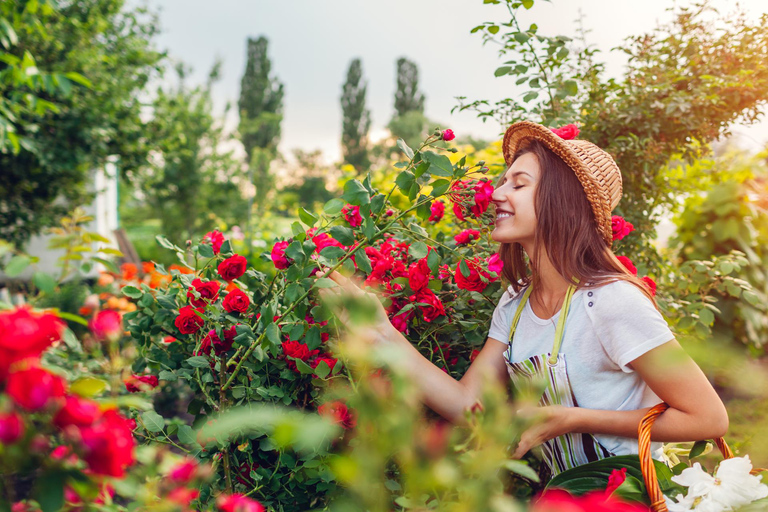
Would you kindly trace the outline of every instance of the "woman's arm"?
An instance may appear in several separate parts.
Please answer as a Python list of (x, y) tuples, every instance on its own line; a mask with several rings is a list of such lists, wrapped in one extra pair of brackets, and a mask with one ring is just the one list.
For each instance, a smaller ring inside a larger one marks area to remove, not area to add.
[[(402, 364), (411, 380), (415, 383), (421, 400), (430, 408), (449, 421), (460, 424), (465, 421), (464, 412), (479, 402), (485, 378), (507, 379), (507, 375), (503, 358), (506, 344), (488, 337), (485, 346), (459, 382), (444, 372), (421, 354), (390, 322), (385, 311), (376, 297), (361, 290), (355, 283), (335, 271), (328, 276), (339, 285), (340, 289), (328, 288), (321, 290), (321, 296), (328, 293), (339, 294), (341, 289), (354, 296), (370, 295), (378, 305), (377, 322), (362, 331), (358, 329), (354, 334), (368, 338), (377, 343), (390, 343), (401, 348), (404, 355)], [(340, 316), (343, 322), (347, 316), (343, 313)]]
[[(652, 441), (674, 442), (705, 440), (724, 436), (728, 428), (727, 412), (721, 400), (697, 364), (689, 357), (676, 340), (672, 340), (631, 361), (631, 366), (660, 398), (671, 407), (656, 419), (651, 431)], [(626, 411), (601, 410), (553, 406), (524, 411), (525, 414), (539, 415), (541, 420), (524, 433), (514, 455), (517, 459), (532, 448), (551, 438), (570, 432), (580, 432), (637, 438), (639, 422), (650, 408)]]

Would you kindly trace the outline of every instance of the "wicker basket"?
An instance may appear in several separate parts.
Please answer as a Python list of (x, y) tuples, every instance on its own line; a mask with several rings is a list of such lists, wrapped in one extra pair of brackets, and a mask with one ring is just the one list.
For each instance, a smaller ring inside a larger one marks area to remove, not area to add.
[[(640, 422), (638, 430), (638, 439), (640, 464), (651, 506), (652, 512), (668, 512), (664, 496), (660, 488), (656, 472), (651, 455), (651, 429), (656, 419), (665, 411), (670, 407), (663, 401), (650, 409)], [(722, 437), (714, 440), (725, 460), (734, 457), (733, 453)], [(754, 468), (751, 473), (756, 474), (765, 471), (764, 469)]]

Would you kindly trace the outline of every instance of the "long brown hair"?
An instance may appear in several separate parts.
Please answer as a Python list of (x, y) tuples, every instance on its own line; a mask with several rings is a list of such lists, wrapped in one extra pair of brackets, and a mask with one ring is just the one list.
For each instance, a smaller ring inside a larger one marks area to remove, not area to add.
[(638, 287), (658, 309), (654, 297), (644, 282), (628, 271), (601, 237), (586, 195), (574, 171), (560, 158), (539, 141), (533, 140), (514, 155), (513, 161), (525, 154), (530, 153), (536, 156), (540, 169), (540, 177), (534, 195), (534, 205), (537, 222), (534, 234), (534, 254), (530, 258), (530, 273), (522, 245), (518, 243), (501, 243), (499, 254), (504, 264), (502, 275), (517, 293), (531, 282), (535, 285), (539, 275), (535, 272), (544, 247), (552, 264), (563, 279), (579, 288), (592, 288), (620, 280), (626, 281)]

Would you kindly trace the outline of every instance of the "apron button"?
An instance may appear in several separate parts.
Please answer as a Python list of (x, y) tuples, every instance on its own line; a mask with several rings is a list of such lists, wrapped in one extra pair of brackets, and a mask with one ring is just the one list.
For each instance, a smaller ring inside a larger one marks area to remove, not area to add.
[(590, 302), (589, 301), (588, 306), (591, 307), (593, 306), (593, 302)]
[(593, 292), (591, 290), (589, 293), (588, 291), (588, 296), (591, 297), (593, 296)]

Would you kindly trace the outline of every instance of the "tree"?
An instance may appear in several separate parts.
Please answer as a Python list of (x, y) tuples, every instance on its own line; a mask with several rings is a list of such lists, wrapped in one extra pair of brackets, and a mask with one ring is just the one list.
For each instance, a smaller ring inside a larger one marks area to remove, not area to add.
[[(280, 124), (282, 120), (283, 98), (284, 93), (283, 86), (276, 77), (270, 76), (271, 62), (267, 54), (268, 40), (262, 36), (257, 39), (249, 38), (247, 44), (247, 59), (246, 68), (241, 81), (241, 90), (238, 104), (240, 120), (239, 126), (240, 138), (246, 152), (249, 169), (250, 182), (256, 187), (255, 197), (260, 213), (265, 210), (267, 196), (274, 187), (274, 180), (269, 171), (270, 164), (276, 154), (280, 136)], [(248, 215), (248, 232), (250, 237), (250, 224), (251, 206), (249, 202)]]
[[(0, 80), (0, 93), (4, 120), (0, 120), (7, 144), (0, 144), (0, 237), (21, 245), (31, 236), (52, 225), (74, 207), (88, 200), (88, 177), (91, 170), (102, 166), (110, 155), (119, 156), (121, 172), (130, 174), (145, 163), (148, 146), (139, 114), (142, 109), (139, 93), (157, 70), (162, 57), (152, 46), (157, 27), (154, 18), (141, 8), (124, 8), (124, 0), (87, 0), (58, 3), (58, 10), (49, 2), (19, 0), (0, 3), (0, 43), (3, 47), (4, 62), (11, 66), (3, 70)], [(24, 75), (10, 71), (14, 67)]]
[(424, 94), (418, 91), (418, 66), (413, 62), (403, 57), (397, 60), (397, 88), (395, 94), (395, 103), (396, 117), (404, 115), (409, 112), (413, 111), (424, 112), (424, 103), (425, 99)]
[(163, 233), (176, 244), (194, 238), (209, 230), (215, 218), (231, 224), (244, 216), (246, 202), (240, 192), (240, 184), (244, 177), (239, 163), (229, 151), (221, 149), (229, 139), (213, 115), (211, 89), (218, 77), (219, 64), (215, 64), (205, 85), (191, 88), (183, 83), (188, 71), (182, 64), (175, 68), (179, 79), (177, 86), (158, 89), (153, 105), (153, 118), (147, 125), (148, 137), (155, 142), (149, 165), (142, 171), (135, 181), (144, 199), (132, 214), (140, 219), (144, 207), (151, 217), (160, 219)]
[(355, 167), (359, 173), (365, 172), (370, 167), (370, 161), (368, 153), (368, 141), (367, 137), (371, 122), (370, 115), (370, 110), (366, 109), (365, 103), (366, 99), (367, 83), (362, 82), (362, 65), (360, 59), (354, 59), (350, 64), (347, 74), (347, 80), (343, 87), (341, 102), (343, 114), (342, 139), (343, 154), (345, 162)]

